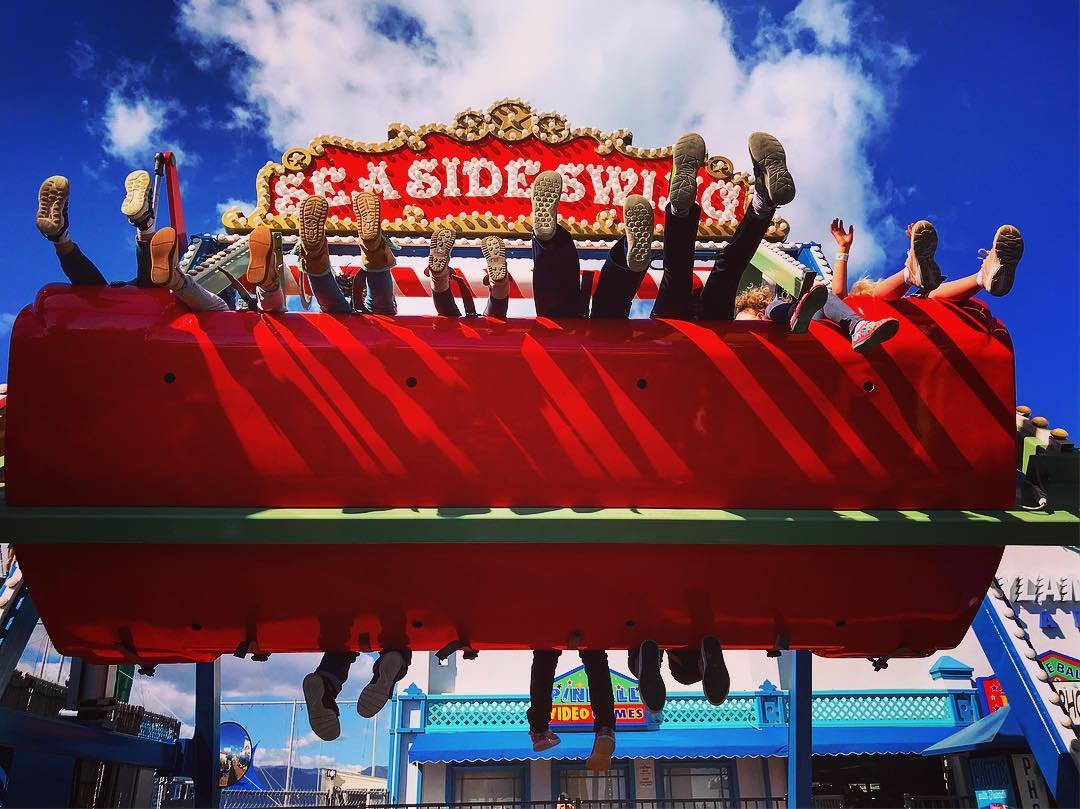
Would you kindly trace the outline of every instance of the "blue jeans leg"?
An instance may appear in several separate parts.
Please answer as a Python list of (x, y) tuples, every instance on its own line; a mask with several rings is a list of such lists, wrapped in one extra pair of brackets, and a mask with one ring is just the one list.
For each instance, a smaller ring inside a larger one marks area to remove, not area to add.
[(323, 274), (308, 274), (313, 294), (323, 312), (334, 314), (348, 314), (351, 310), (350, 305), (335, 277), (332, 269), (327, 269)]
[(534, 237), (532, 241), (533, 263), (533, 288), (537, 316), (553, 318), (584, 316), (584, 309), (580, 288), (580, 263), (576, 247), (570, 234), (559, 225), (552, 239), (544, 242)]
[[(837, 324), (851, 337), (855, 329), (863, 319), (845, 302), (830, 292), (823, 308), (814, 314), (812, 320), (817, 321), (828, 320)], [(790, 324), (791, 318), (794, 312), (795, 302), (790, 300), (782, 299), (776, 299), (770, 303), (765, 312), (766, 318), (774, 322)]]
[(373, 314), (396, 315), (397, 309), (392, 272), (388, 269), (382, 270), (376, 270), (366, 269), (365, 276), (367, 291), (365, 302), (365, 310)]

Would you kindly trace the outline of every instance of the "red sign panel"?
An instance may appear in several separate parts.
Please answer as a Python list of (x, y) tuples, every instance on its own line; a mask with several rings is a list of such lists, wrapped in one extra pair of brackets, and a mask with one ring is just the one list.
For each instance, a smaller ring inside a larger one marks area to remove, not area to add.
[[(381, 197), (384, 230), (392, 235), (428, 234), (443, 226), (471, 235), (495, 234), (526, 239), (531, 235), (531, 184), (540, 171), (557, 170), (565, 182), (559, 213), (564, 226), (577, 238), (609, 238), (621, 235), (622, 204), (628, 195), (640, 194), (650, 199), (656, 210), (657, 233), (662, 231), (673, 148), (638, 149), (631, 145), (632, 134), (625, 130), (609, 134), (590, 129), (571, 130), (562, 115), (536, 113), (520, 101), (501, 101), (485, 112), (463, 111), (450, 126), (431, 124), (415, 130), (400, 124), (391, 125), (387, 142), (368, 144), (330, 137), (318, 137), (305, 149), (289, 149), (278, 164), (268, 164), (257, 177), (258, 205), (249, 215), (231, 209), (222, 217), (226, 228), (240, 233), (262, 223), (280, 230), (296, 230), (300, 202), (315, 193), (330, 202), (328, 232), (340, 234), (356, 233), (350, 203), (353, 192), (370, 191)], [(713, 155), (699, 171), (698, 200), (703, 211), (698, 233), (704, 238), (729, 237), (747, 208), (752, 190), (751, 178), (735, 172), (728, 158)], [(777, 219), (766, 237), (781, 240), (789, 232), (787, 222)]]

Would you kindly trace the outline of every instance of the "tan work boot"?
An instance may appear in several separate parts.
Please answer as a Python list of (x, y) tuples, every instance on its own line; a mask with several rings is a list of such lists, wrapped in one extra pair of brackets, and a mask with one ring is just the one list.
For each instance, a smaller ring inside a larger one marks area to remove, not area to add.
[(1024, 243), (1020, 231), (1012, 225), (1002, 225), (997, 231), (994, 238), (993, 247), (984, 258), (979, 274), (980, 281), (985, 290), (995, 296), (1003, 296), (1010, 291), (1014, 281), (1015, 271), (1024, 251)]
[(486, 260), (487, 269), (484, 284), (494, 287), (498, 285), (507, 283), (508, 279), (505, 245), (502, 239), (497, 236), (488, 236), (481, 241), (481, 248)]
[(329, 252), (325, 232), (328, 204), (324, 197), (310, 196), (301, 201), (299, 216), (300, 222), (299, 230), (302, 249), (302, 260), (304, 271), (313, 275), (321, 275), (330, 270)]
[(39, 206), (36, 217), (36, 227), (49, 241), (58, 242), (66, 240), (69, 226), (68, 213), (68, 206), (70, 191), (70, 183), (66, 177), (58, 175), (47, 178), (41, 185), (39, 191)]
[(178, 257), (178, 239), (175, 229), (171, 227), (163, 227), (153, 235), (150, 244), (151, 269), (150, 274), (151, 282), (156, 286), (177, 289), (181, 284), (182, 278), (177, 267)]
[(279, 270), (277, 258), (275, 254), (274, 236), (270, 228), (265, 226), (258, 226), (251, 233), (249, 237), (249, 260), (246, 278), (249, 283), (267, 290), (272, 290), (277, 288), (279, 284)]
[(432, 280), (433, 292), (443, 292), (449, 288), (449, 270), (448, 263), (456, 238), (456, 232), (450, 229), (442, 228), (435, 232), (430, 241), (428, 265), (425, 272)]

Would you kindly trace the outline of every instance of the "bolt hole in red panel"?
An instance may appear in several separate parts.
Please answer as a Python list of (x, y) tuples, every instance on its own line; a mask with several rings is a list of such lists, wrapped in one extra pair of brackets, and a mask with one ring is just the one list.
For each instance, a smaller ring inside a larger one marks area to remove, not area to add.
[[(986, 315), (930, 300), (851, 300), (867, 317), (898, 316), (900, 335), (869, 355), (856, 354), (840, 331), (818, 323), (802, 336), (768, 324), (655, 321), (448, 320), (442, 318), (186, 312), (165, 294), (127, 288), (79, 289), (51, 284), (19, 318), (13, 329), (7, 465), (8, 504), (21, 506), (363, 507), (599, 507), (754, 509), (1007, 509), (1014, 502), (1013, 356), (1006, 332)], [(923, 654), (958, 643), (996, 567), (1000, 548), (791, 547), (563, 544), (560, 537), (529, 545), (162, 545), (158, 535), (141, 545), (82, 547), (25, 544), (20, 551), (36, 601), (59, 649), (98, 660), (123, 656), (123, 636), (145, 661), (204, 659), (233, 650), (255, 626), (263, 652), (356, 646), (359, 635), (430, 650), (465, 635), (474, 648), (560, 646), (579, 628), (586, 646), (625, 648), (646, 636), (676, 646), (715, 629), (732, 647), (769, 648), (783, 631), (795, 647), (839, 655)], [(282, 593), (280, 574), (303, 569), (296, 592)]]

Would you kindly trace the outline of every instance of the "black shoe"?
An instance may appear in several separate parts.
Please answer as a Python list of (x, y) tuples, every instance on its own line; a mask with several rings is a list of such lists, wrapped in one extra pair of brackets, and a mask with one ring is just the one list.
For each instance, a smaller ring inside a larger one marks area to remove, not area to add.
[(786, 163), (786, 153), (780, 142), (772, 135), (762, 132), (754, 132), (749, 139), (749, 149), (753, 164), (756, 191), (761, 194), (769, 205), (774, 207), (788, 204), (794, 199), (796, 192), (795, 185)]
[(377, 665), (377, 671), (370, 682), (362, 691), (357, 703), (357, 711), (360, 716), (370, 718), (376, 716), (390, 698), (394, 684), (407, 668), (402, 653), (395, 651), (390, 651), (380, 655)]
[(1024, 244), (1020, 231), (1012, 225), (1003, 225), (996, 232), (992, 249), (983, 261), (981, 272), (983, 287), (993, 296), (1003, 296), (1011, 290), (1017, 266), (1023, 254)]
[(639, 651), (639, 688), (642, 699), (646, 707), (651, 711), (655, 713), (662, 710), (666, 701), (666, 687), (661, 674), (661, 652), (655, 641), (647, 640), (641, 644)]
[(941, 270), (936, 260), (935, 255), (938, 244), (938, 236), (932, 223), (926, 220), (920, 220), (911, 226), (910, 247), (905, 267), (908, 273), (908, 280), (922, 292), (929, 293), (938, 287), (942, 280)]
[(703, 639), (701, 644), (700, 671), (702, 675), (703, 690), (708, 701), (715, 706), (719, 706), (726, 701), (730, 688), (730, 676), (724, 661), (723, 652), (719, 639), (709, 635)]
[(336, 691), (324, 676), (317, 672), (307, 674), (303, 681), (303, 691), (307, 709), (309, 723), (312, 730), (323, 741), (333, 741), (340, 736), (339, 710), (336, 701)]

